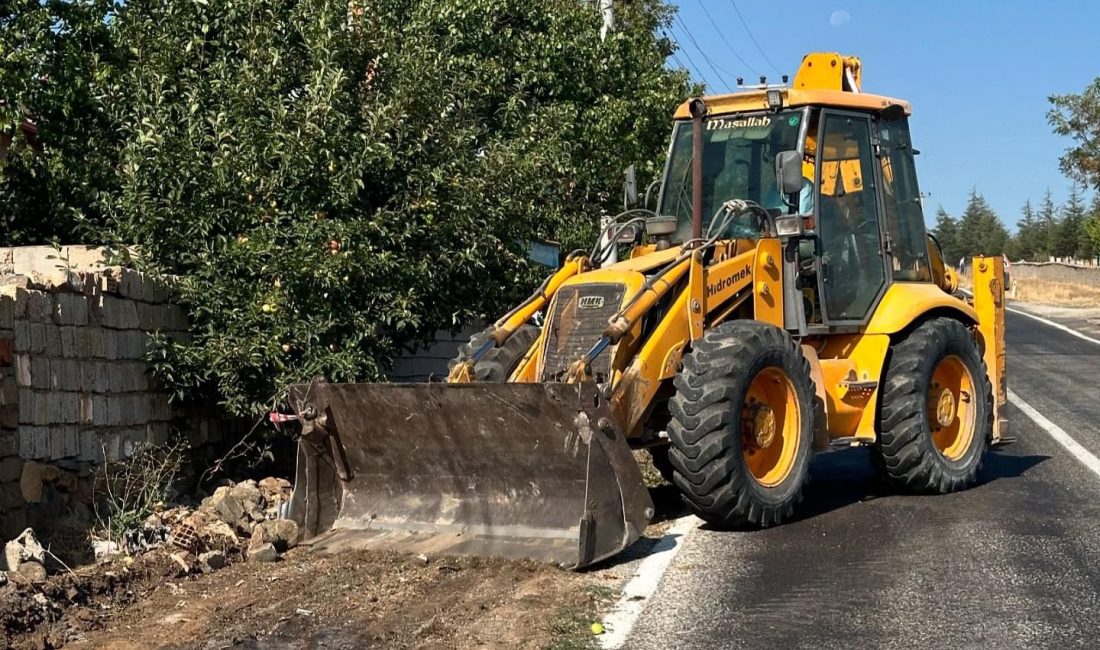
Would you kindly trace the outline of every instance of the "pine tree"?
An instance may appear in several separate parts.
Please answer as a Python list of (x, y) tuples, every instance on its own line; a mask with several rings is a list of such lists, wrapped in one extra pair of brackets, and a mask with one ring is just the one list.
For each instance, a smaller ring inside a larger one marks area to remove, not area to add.
[(1039, 218), (1028, 198), (1021, 210), (1022, 215), (1018, 222), (1018, 231), (1015, 240), (1015, 257), (1021, 260), (1036, 261), (1042, 253), (1043, 242), (1040, 236), (1041, 228)]
[(1006, 253), (1009, 246), (1010, 237), (1006, 228), (981, 194), (975, 189), (971, 193), (967, 206), (959, 222), (960, 246), (964, 255), (997, 255)]
[(1086, 244), (1087, 248), (1085, 258), (1096, 261), (1097, 256), (1100, 255), (1100, 192), (1096, 192), (1093, 197), (1083, 229), (1087, 239)]
[(964, 254), (958, 243), (959, 227), (957, 221), (946, 212), (943, 207), (939, 206), (936, 217), (936, 224), (931, 231), (940, 243), (946, 263), (951, 266), (957, 265), (958, 261)]
[(1058, 217), (1049, 187), (1045, 194), (1038, 213), (1039, 227), (1037, 234), (1037, 240), (1043, 243), (1041, 251), (1042, 255), (1040, 261), (1046, 261), (1052, 255), (1058, 230)]
[(1061, 208), (1061, 217), (1055, 231), (1053, 253), (1056, 257), (1067, 258), (1077, 258), (1081, 254), (1087, 255), (1087, 246), (1082, 245), (1085, 239), (1084, 228), (1084, 222), (1086, 218), (1085, 206), (1077, 185), (1074, 183), (1065, 204)]

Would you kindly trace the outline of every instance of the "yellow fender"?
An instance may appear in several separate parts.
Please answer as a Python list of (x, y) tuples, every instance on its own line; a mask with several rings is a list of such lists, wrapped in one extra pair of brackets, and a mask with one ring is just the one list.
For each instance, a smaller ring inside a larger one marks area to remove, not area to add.
[(865, 332), (867, 334), (895, 334), (930, 312), (940, 311), (947, 315), (953, 315), (970, 325), (979, 323), (978, 313), (972, 307), (962, 300), (946, 293), (939, 287), (931, 283), (914, 283), (896, 282), (889, 287), (876, 309)]

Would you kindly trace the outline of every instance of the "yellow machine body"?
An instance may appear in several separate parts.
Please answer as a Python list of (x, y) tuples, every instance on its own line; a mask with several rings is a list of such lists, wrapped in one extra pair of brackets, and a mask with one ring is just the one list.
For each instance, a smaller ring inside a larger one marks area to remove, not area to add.
[[(802, 155), (805, 187), (817, 199), (809, 213), (785, 217), (795, 236), (764, 230), (748, 235), (695, 240), (647, 237), (619, 247), (622, 262), (603, 262), (581, 254), (570, 258), (525, 302), (495, 323), (452, 368), (447, 385), (407, 386), (298, 387), (296, 407), (308, 428), (300, 454), (296, 515), (315, 536), (327, 529), (373, 531), (382, 546), (408, 547), (392, 540), (414, 538), (413, 548), (444, 548), (457, 552), (540, 557), (579, 567), (610, 555), (635, 541), (653, 509), (626, 450), (660, 445), (674, 378), (682, 371), (685, 357), (708, 331), (725, 322), (741, 320), (771, 324), (795, 338), (808, 365), (819, 410), (813, 448), (876, 444), (884, 372), (892, 344), (932, 317), (958, 321), (978, 343), (995, 393), (992, 444), (1005, 437), (1004, 285), (1001, 258), (976, 258), (973, 304), (957, 296), (958, 276), (944, 262), (937, 243), (924, 233), (923, 216), (912, 216), (906, 228), (886, 225), (872, 247), (853, 245), (855, 233), (838, 243), (816, 233), (815, 227), (842, 231), (855, 206), (879, 205), (881, 223), (904, 223), (897, 211), (919, 208), (905, 117), (912, 111), (905, 101), (861, 92), (862, 66), (856, 58), (823, 52), (806, 56), (790, 88), (763, 88), (702, 99), (708, 111), (699, 126), (751, 147), (762, 146), (761, 129), (782, 118), (791, 128), (790, 144)], [(478, 356), (504, 348), (540, 314), (539, 331), (500, 384), (479, 381)], [(830, 316), (831, 299), (857, 280), (859, 264), (882, 276), (881, 286), (857, 298), (863, 312)], [(668, 187), (691, 168), (671, 156), (662, 196), (672, 196), (672, 213), (682, 208)], [(765, 178), (758, 161), (724, 160), (732, 175), (750, 173)], [(676, 143), (691, 125), (691, 102), (676, 110)], [(834, 277), (832, 268), (845, 264), (858, 270)], [(843, 205), (840, 216), (830, 216), (826, 205)], [(867, 143), (873, 143), (881, 164), (873, 162)], [(495, 468), (508, 482), (487, 477)], [(432, 458), (426, 471), (417, 453)], [(842, 125), (831, 133), (824, 121)]]

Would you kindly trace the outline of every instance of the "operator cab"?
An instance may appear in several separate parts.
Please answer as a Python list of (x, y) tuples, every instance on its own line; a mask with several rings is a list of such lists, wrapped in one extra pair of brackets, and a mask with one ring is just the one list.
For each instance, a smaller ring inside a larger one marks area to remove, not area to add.
[[(815, 90), (810, 83), (823, 83), (806, 75), (807, 63), (823, 65), (821, 60), (805, 60), (792, 88), (768, 88), (705, 99), (708, 109), (703, 121), (703, 231), (724, 202), (737, 198), (756, 202), (774, 217), (801, 215), (798, 233), (778, 232), (787, 242), (786, 277), (797, 278), (788, 297), (787, 328), (802, 334), (850, 329), (865, 324), (890, 282), (933, 282), (925, 225), (908, 124), (909, 106), (903, 101), (858, 92), (859, 72), (852, 76), (848, 59), (831, 81), (837, 89)], [(656, 213), (676, 222), (675, 230), (665, 235), (673, 245), (690, 240), (692, 213), (693, 124), (685, 106), (678, 113)], [(756, 219), (735, 220), (722, 237), (753, 240), (768, 234)], [(788, 168), (785, 181), (782, 166), (799, 166), (800, 179)]]

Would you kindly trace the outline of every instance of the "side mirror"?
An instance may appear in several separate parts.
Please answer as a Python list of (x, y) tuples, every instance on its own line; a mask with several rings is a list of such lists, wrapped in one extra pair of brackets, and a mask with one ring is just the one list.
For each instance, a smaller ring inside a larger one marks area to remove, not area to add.
[(628, 209), (637, 204), (638, 198), (636, 174), (634, 165), (630, 165), (624, 172), (623, 197), (624, 195), (624, 210)]
[(778, 189), (784, 197), (801, 192), (803, 183), (802, 168), (802, 155), (796, 150), (787, 150), (779, 153), (775, 159), (775, 167)]

